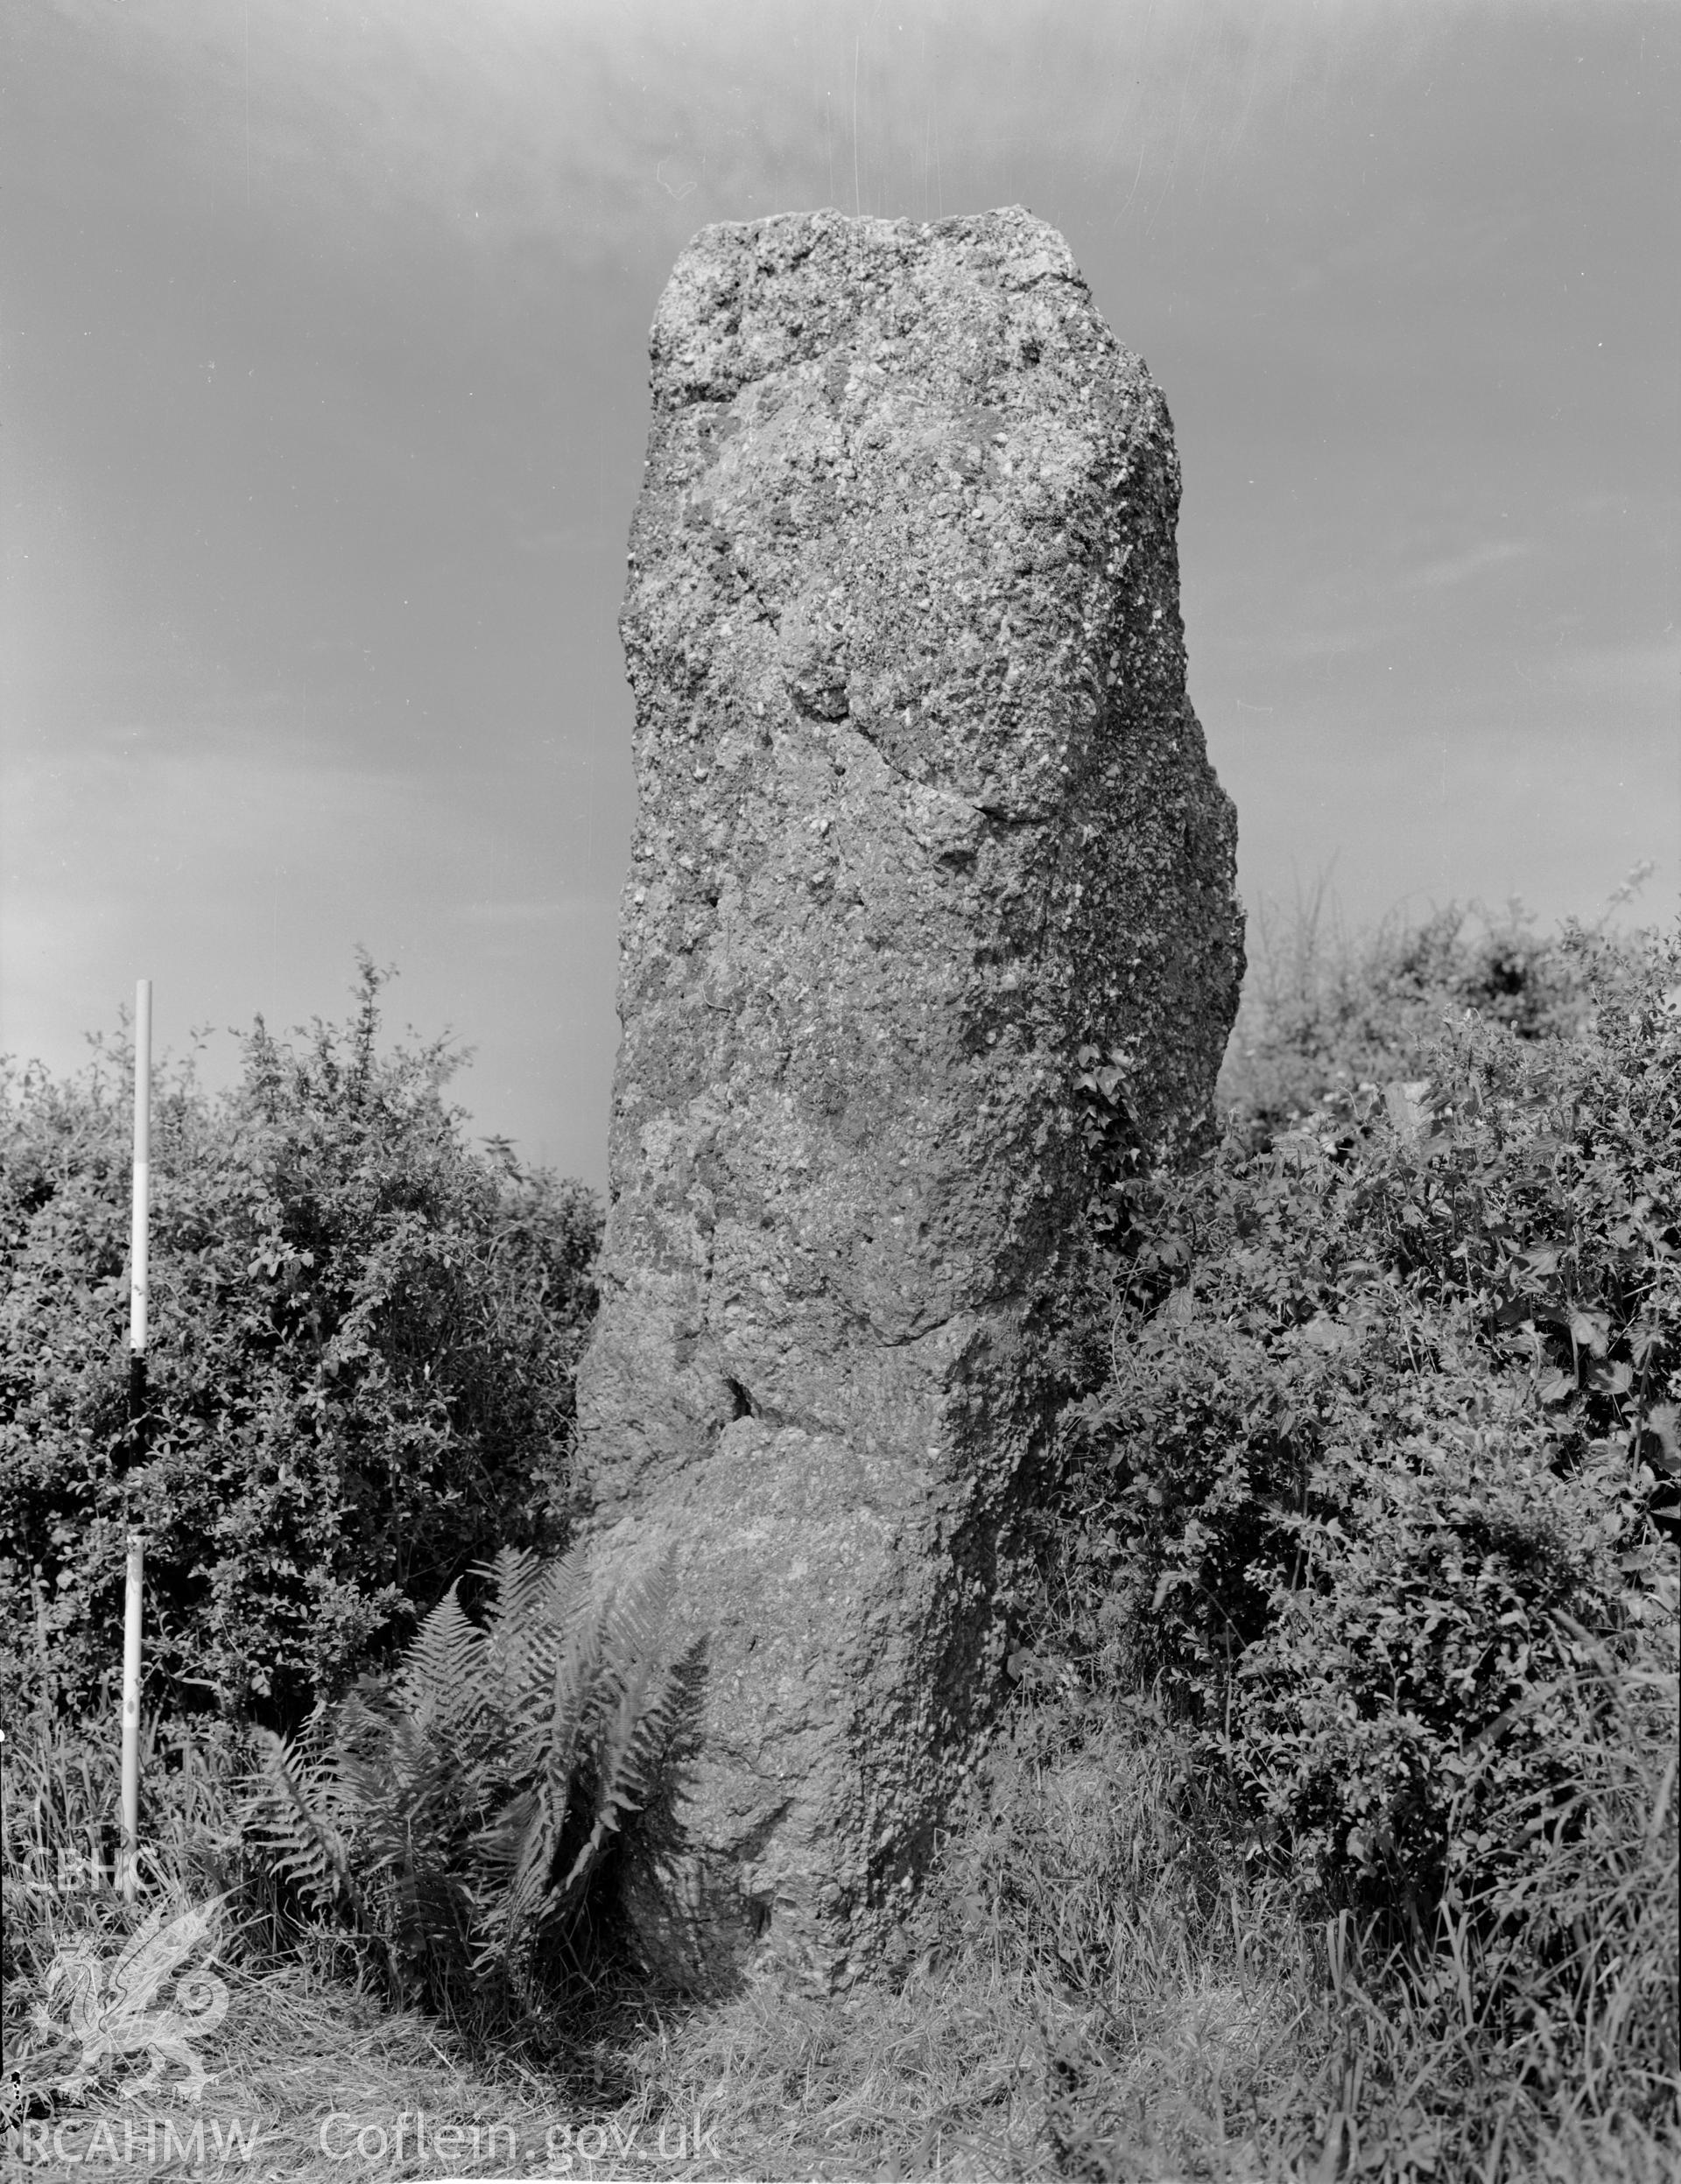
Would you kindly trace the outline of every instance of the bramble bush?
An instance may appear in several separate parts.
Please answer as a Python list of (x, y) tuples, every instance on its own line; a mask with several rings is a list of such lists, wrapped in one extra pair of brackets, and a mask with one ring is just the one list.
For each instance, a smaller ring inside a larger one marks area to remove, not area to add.
[[(1583, 2023), (1583, 1982), (1604, 1975), (1579, 1845), (1596, 1830), (1602, 1863), (1645, 1876), (1622, 1900), (1675, 1906), (1675, 1769), (1664, 1761), (1673, 1731), (1681, 1286), (1681, 937), (1615, 944), (1577, 930), (1554, 960), (1585, 1006), (1564, 1030), (1449, 1006), (1423, 1052), (1428, 1084), (1344, 1084), (1291, 1130), (1239, 1113), (1216, 1155), (1192, 1172), (1124, 1181), (1114, 1218), (1100, 1380), (1064, 1417), (1074, 1640), (1110, 1684), (1153, 1687), (1193, 1729), (1201, 1759), (1248, 1817), (1251, 1856), (1291, 1872), (1324, 1912), (1348, 1909), (1417, 1956), (1447, 1928), (1511, 1967), (1514, 1920), (1524, 1926), (1526, 2023)], [(1649, 1946), (1627, 2006), (1656, 2083), (1675, 2068), (1675, 1997)], [(1576, 1925), (1548, 1923), (1543, 1874), (1574, 1873)], [(1602, 1775), (1613, 1724), (1630, 1766)]]
[(456, 1577), (505, 1545), (551, 1549), (565, 1543), (574, 1371), (591, 1314), (599, 1210), (582, 1186), (522, 1165), (503, 1142), (476, 1149), (444, 1091), (461, 1057), (447, 1041), (377, 1048), (382, 973), (362, 959), (353, 1016), (291, 1045), (256, 1024), (234, 1089), (213, 1097), (180, 1065), (153, 1094), (148, 1443), (144, 1463), (125, 1469), (131, 1049), (104, 1043), (83, 1075), (60, 1083), (32, 1068), (6, 1076), (0, 1134), (0, 1688), (86, 1713), (114, 1668), (126, 1526), (147, 1536), (148, 1681), (169, 1703), (287, 1724), (397, 1647)]

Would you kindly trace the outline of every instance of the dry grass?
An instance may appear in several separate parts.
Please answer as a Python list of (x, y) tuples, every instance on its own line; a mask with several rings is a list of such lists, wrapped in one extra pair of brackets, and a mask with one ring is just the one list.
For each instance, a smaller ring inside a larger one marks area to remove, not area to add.
[[(563, 2111), (552, 2089), (514, 2071), (498, 2078), (476, 2069), (449, 2036), (415, 2015), (388, 2012), (370, 1996), (333, 1984), (303, 1964), (250, 1966), (236, 1956), (221, 1968), (230, 1989), (225, 2023), (195, 2044), (214, 2081), (197, 2105), (152, 2096), (125, 2099), (120, 2081), (108, 2077), (78, 2102), (51, 2104), (43, 2118), (25, 2127), (12, 2152), (20, 2165), (57, 2172), (57, 2154), (81, 2153), (89, 2170), (100, 2166), (99, 2130), (105, 2124), (119, 2165), (130, 2142), (147, 2175), (162, 2178), (207, 2173), (292, 2179), (368, 2174), (403, 2177), (507, 2172), (507, 2160), (361, 2160), (328, 2158), (322, 2129), (329, 2116), (328, 2150), (352, 2147), (359, 2128), (380, 2125), (390, 2138), (398, 2114), (424, 2110), (429, 2131), (442, 2124), (480, 2125), (487, 2158), (489, 2124), (511, 2125), (541, 2170), (545, 2127)], [(75, 2054), (74, 2045), (38, 2034), (8, 2054), (8, 2071), (20, 2071), (23, 2092), (50, 2088)], [(217, 2160), (232, 2125), (255, 2150)], [(204, 2168), (176, 2150), (201, 2126)], [(116, 1946), (127, 1920), (112, 1907), (103, 1914)], [(149, 2133), (156, 2159), (144, 2158)]]
[[(1675, 2174), (1681, 2148), (1609, 2114), (1546, 2113), (1416, 2002), (1361, 1984), (1349, 1934), (1305, 1931), (1277, 1883), (1256, 1884), (1194, 1789), (1173, 1735), (1148, 1716), (1090, 1718), (1052, 1700), (1022, 1713), (908, 1928), (897, 1978), (824, 1999), (756, 1985), (728, 2002), (682, 2005), (626, 1988), (601, 1997), (547, 2053), (476, 2050), (423, 2017), (385, 2009), (324, 1935), (284, 1962), (230, 1922), (220, 1954), (231, 1998), (224, 2023), (200, 2044), (214, 2081), (200, 2108), (154, 2102), (156, 2161), (144, 2163), (147, 2104), (123, 2097), (130, 2062), (13, 2138), (8, 2173), (69, 2173), (52, 2153), (52, 2130), (97, 2173), (101, 2123), (120, 2162), (128, 2125), (144, 2173), (310, 2179), (569, 2174), (580, 2177), (1190, 2180), (1537, 2178), (1644, 2184)], [(57, 1949), (84, 1935), (113, 1956), (142, 1915), (107, 1893), (11, 1901), (5, 2068), (46, 2107), (75, 2049), (30, 2021)], [(193, 1896), (177, 1849), (174, 1872), (157, 1874), (148, 1897), (171, 1912)], [(215, 2159), (232, 2122), (257, 2135), (251, 2158)], [(8, 1808), (9, 1864), (22, 1847), (13, 1815), (45, 1812), (25, 1797)], [(178, 2150), (202, 2122), (202, 2168)], [(415, 2147), (415, 2114), (426, 2115), (428, 2150)], [(442, 2125), (465, 2132), (438, 2152)]]

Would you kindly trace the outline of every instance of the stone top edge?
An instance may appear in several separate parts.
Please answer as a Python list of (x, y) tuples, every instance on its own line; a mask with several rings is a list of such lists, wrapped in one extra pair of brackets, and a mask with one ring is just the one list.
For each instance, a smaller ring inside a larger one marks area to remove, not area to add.
[(1030, 261), (1033, 278), (1054, 273), (1085, 286), (1069, 245), (1059, 230), (1018, 203), (929, 221), (847, 214), (833, 207), (768, 215), (751, 221), (714, 222), (698, 231), (680, 254), (674, 271), (688, 262), (770, 246), (780, 255), (809, 238), (812, 248), (828, 242), (903, 252), (929, 246), (976, 245), (1005, 260)]
[(902, 283), (934, 312), (961, 312), (964, 290), (1020, 296), (1041, 287), (1062, 291), (1111, 347), (1119, 349), (1062, 235), (1023, 206), (1014, 205), (928, 221), (849, 215), (830, 207), (709, 225), (698, 232), (679, 256), (657, 307), (650, 340), (657, 406), (686, 406), (693, 400), (728, 398), (743, 386), (803, 357), (823, 353), (849, 320), (867, 323), (878, 305)]
[(943, 235), (956, 235), (1004, 223), (1064, 242), (1059, 231), (1024, 205), (1013, 203), (926, 221), (869, 214), (848, 214), (833, 205), (795, 209), (749, 220), (716, 221), (701, 228), (688, 248), (707, 237), (744, 237), (808, 225), (855, 231)]

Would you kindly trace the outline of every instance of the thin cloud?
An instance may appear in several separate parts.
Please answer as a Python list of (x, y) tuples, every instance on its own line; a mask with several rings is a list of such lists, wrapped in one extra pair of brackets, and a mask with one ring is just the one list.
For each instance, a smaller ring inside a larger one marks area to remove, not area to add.
[(1146, 222), (1181, 186), (1204, 193), (1250, 153), (1255, 132), (1286, 109), (1412, 63), (1453, 11), (1410, 1), (1347, 11), (1299, 0), (1263, 12), (1236, 4), (1164, 10), (1141, 0), (1097, 11), (1051, 0), (908, 5), (890, 20), (866, 0), (811, 11), (769, 0), (701, 11), (682, 0), (651, 0), (630, 11), (608, 0), (380, 0), (351, 12), (264, 0), (236, 11), (216, 0), (68, 0), (60, 18), (108, 51), (119, 44), (130, 75), (167, 81), (184, 121), (173, 144), (218, 190), (250, 185), (262, 203), (284, 183), (285, 216), (355, 226), (355, 209), (418, 213), (482, 243), (541, 232), (582, 267), (605, 265), (657, 230), (681, 236), (708, 218), (837, 200), (847, 210), (916, 214), (973, 209), (972, 185), (1001, 150), (1030, 182), (1058, 165), (1112, 172)]
[(1510, 540), (1485, 540), (1458, 553), (1435, 559), (1415, 572), (1406, 579), (1414, 588), (1438, 589), (1455, 586), (1470, 581), (1495, 569), (1529, 558), (1537, 550), (1531, 542)]

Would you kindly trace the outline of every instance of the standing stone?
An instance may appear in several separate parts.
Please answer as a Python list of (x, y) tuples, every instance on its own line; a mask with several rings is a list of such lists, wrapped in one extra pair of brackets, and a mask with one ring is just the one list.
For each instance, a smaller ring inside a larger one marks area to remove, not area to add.
[(1116, 1056), (1138, 1130), (1192, 1129), (1206, 1113), (1241, 973), (1233, 819), (1186, 696), (1174, 532), (1180, 480), (1165, 404), (1143, 365), (1111, 336), (1059, 235), (1018, 207), (925, 226), (819, 213), (705, 229), (679, 260), (652, 329), (652, 422), (622, 627), (634, 699), (639, 811), (621, 918), (620, 1021), (601, 1311), (580, 1384), (580, 1456), (602, 1563), (674, 1554), (680, 1633), (705, 1649), (700, 1747), (674, 1807), (680, 1843), (630, 1876), (628, 1908), (650, 1962), (683, 1977), (718, 1980), (763, 1949), (831, 1983), (867, 1963), (894, 1925), (998, 1691), (1018, 1522), (1047, 1435), (1042, 1313), (1094, 1185), (1077, 1082), (1082, 1046)]

